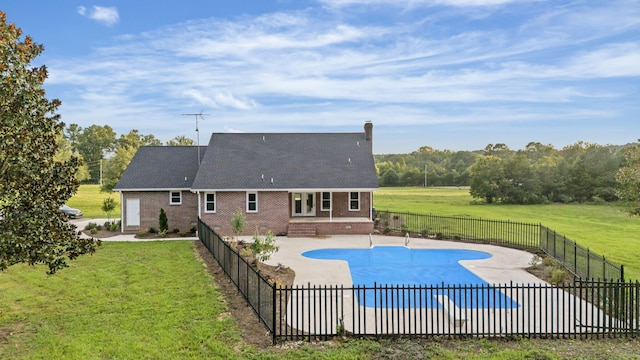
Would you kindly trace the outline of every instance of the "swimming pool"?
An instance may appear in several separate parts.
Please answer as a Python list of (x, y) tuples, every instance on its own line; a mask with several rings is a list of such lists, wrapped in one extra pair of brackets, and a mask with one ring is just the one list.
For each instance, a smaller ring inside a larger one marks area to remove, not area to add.
[[(343, 260), (348, 262), (353, 284), (369, 288), (375, 286), (393, 286), (420, 287), (425, 289), (419, 298), (414, 297), (413, 301), (402, 300), (408, 296), (400, 291), (390, 290), (379, 291), (375, 295), (373, 290), (368, 290), (357, 298), (362, 306), (421, 307), (441, 307), (440, 301), (435, 298), (445, 295), (459, 307), (484, 308), (490, 307), (511, 308), (520, 306), (507, 296), (494, 289), (485, 281), (459, 264), (459, 260), (478, 260), (491, 258), (490, 254), (478, 251), (454, 249), (411, 249), (400, 246), (376, 246), (368, 249), (323, 249), (307, 251), (301, 254), (305, 257), (322, 260)], [(439, 289), (434, 291), (433, 287), (446, 287), (450, 285), (465, 285), (473, 288), (468, 290), (460, 289), (455, 291)], [(398, 295), (389, 294), (389, 291)]]

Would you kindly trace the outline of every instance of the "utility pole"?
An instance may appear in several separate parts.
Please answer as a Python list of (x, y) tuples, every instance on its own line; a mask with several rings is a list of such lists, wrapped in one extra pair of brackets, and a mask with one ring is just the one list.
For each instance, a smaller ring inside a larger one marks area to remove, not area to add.
[(425, 174), (425, 189), (428, 185), (427, 172), (427, 164), (425, 164), (424, 172)]
[(201, 161), (200, 156), (200, 151), (199, 132), (198, 121), (198, 117), (200, 117), (200, 119), (204, 120), (204, 119), (203, 115), (211, 115), (209, 114), (205, 114), (201, 111), (200, 113), (191, 113), (183, 114), (181, 115), (190, 116), (195, 116), (196, 124), (196, 128), (195, 130), (197, 134), (197, 147), (198, 165), (198, 167)]

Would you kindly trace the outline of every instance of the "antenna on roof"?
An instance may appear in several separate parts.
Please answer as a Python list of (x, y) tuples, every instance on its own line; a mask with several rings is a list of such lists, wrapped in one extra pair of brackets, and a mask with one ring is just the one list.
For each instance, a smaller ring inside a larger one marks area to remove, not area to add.
[(196, 128), (195, 130), (197, 134), (197, 144), (198, 162), (198, 166), (200, 163), (200, 150), (199, 135), (198, 118), (199, 116), (201, 120), (205, 120), (204, 119), (203, 115), (211, 115), (209, 114), (203, 114), (203, 113), (202, 109), (199, 113), (186, 113), (181, 115), (186, 116), (195, 116), (196, 124)]

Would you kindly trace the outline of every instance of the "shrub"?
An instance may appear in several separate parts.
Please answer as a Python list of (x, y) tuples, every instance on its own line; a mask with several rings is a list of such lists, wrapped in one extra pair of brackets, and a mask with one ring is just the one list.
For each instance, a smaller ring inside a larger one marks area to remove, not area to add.
[(150, 233), (147, 231), (140, 231), (135, 235), (138, 237), (143, 238), (141, 237), (145, 237)]
[(444, 238), (444, 234), (440, 232), (439, 232), (435, 234), (436, 239), (439, 240), (443, 240)]
[(158, 230), (156, 228), (152, 227), (150, 227), (148, 231), (148, 233), (154, 234), (158, 232)]
[(166, 235), (166, 233), (168, 229), (168, 219), (165, 211), (162, 207), (160, 210), (159, 219), (159, 228), (160, 232), (164, 231)]
[(421, 232), (421, 236), (424, 237), (428, 237), (429, 233), (429, 229), (423, 229)]
[(542, 261), (542, 265), (545, 266), (553, 266), (557, 263), (556, 262), (552, 257), (545, 257)]
[(257, 228), (255, 234), (253, 237), (253, 243), (249, 246), (255, 255), (257, 260), (263, 262), (269, 259), (271, 255), (279, 250), (278, 246), (275, 245), (276, 240), (273, 232), (269, 231), (262, 238), (258, 233)]
[(554, 270), (553, 270), (551, 274), (550, 281), (553, 285), (558, 285), (564, 282), (565, 277), (566, 279), (567, 272), (564, 270), (559, 268)]
[(167, 231), (166, 230), (162, 230), (158, 232), (158, 236), (161, 238), (165, 238), (167, 234)]
[(247, 221), (241, 209), (237, 209), (234, 213), (232, 217), (231, 223), (232, 229), (237, 239), (238, 235), (242, 233), (247, 225)]
[(97, 234), (98, 230), (95, 228), (91, 228), (90, 231), (91, 234), (93, 235)]
[(109, 228), (110, 231), (115, 232), (113, 231), (118, 231), (120, 229), (121, 223), (119, 222), (114, 222), (113, 224), (112, 222)]
[(180, 233), (180, 230), (178, 228), (174, 228), (173, 231), (173, 233), (178, 234), (176, 233)]
[(85, 227), (84, 229), (86, 230), (90, 230), (95, 229), (97, 228), (97, 224), (92, 222), (89, 222)]

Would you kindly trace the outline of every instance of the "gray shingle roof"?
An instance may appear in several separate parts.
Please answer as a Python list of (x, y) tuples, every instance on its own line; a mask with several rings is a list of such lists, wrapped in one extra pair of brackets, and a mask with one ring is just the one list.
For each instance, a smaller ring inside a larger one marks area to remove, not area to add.
[(192, 186), (193, 190), (294, 189), (377, 189), (378, 185), (374, 162), (369, 142), (365, 141), (364, 133), (213, 133), (200, 169)]
[[(116, 186), (113, 190), (149, 190), (172, 189), (190, 189), (198, 170), (198, 159), (197, 146), (144, 146), (139, 148)], [(206, 147), (200, 146), (202, 159), (205, 153)]]

